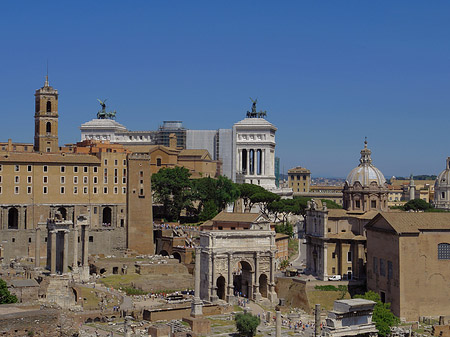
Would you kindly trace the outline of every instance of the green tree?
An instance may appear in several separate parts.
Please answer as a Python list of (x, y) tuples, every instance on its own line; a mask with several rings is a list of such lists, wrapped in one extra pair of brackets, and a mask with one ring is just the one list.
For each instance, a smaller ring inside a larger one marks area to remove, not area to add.
[(273, 202), (276, 201), (280, 200), (280, 196), (274, 193), (264, 190), (265, 191), (255, 193), (249, 197), (253, 205), (254, 204), (259, 204), (261, 209), (261, 212), (267, 215), (268, 213), (268, 205)]
[(8, 290), (6, 282), (4, 280), (0, 279), (0, 304), (5, 304), (16, 303), (17, 301), (17, 297), (14, 295), (10, 294), (9, 290)]
[[(198, 213), (201, 214), (200, 220), (206, 220), (210, 219), (225, 208), (227, 204), (235, 201), (239, 196), (239, 190), (236, 184), (226, 177), (224, 176), (219, 176), (218, 179), (206, 178), (197, 179), (192, 181), (192, 196), (193, 200), (198, 200)], [(208, 209), (206, 212), (205, 209), (208, 203)]]
[(376, 302), (374, 309), (372, 318), (375, 323), (376, 327), (378, 330), (380, 336), (386, 336), (390, 334), (390, 327), (400, 323), (400, 320), (391, 312), (390, 307), (390, 303), (385, 303), (381, 302), (380, 296), (376, 293), (372, 291), (368, 291), (363, 295), (356, 295), (355, 298), (361, 298), (369, 300)]
[(260, 318), (249, 313), (237, 313), (235, 317), (236, 328), (241, 336), (250, 337), (252, 337), (256, 335), (256, 330), (258, 326), (260, 323)]
[(275, 229), (276, 233), (280, 233), (288, 235), (291, 239), (293, 235), (293, 225), (288, 222), (284, 222), (286, 223), (280, 224), (275, 226)]
[(217, 209), (217, 207), (213, 200), (208, 200), (204, 205), (202, 210), (200, 214), (199, 215), (199, 220), (201, 221), (205, 221), (211, 219), (217, 215), (218, 214)]
[(251, 200), (251, 196), (259, 192), (264, 192), (266, 191), (263, 187), (256, 185), (245, 183), (238, 185), (240, 196), (243, 200), (244, 208), (249, 210), (249, 212), (254, 204), (255, 203)]
[(189, 170), (183, 167), (177, 167), (173, 168), (162, 168), (156, 173), (152, 175), (152, 188), (154, 192), (155, 202), (163, 204), (163, 209), (164, 217), (170, 221), (174, 221), (178, 220), (182, 209), (190, 205), (192, 197), (191, 196), (191, 182), (189, 179), (190, 175)]
[(425, 211), (431, 208), (431, 205), (425, 201), (421, 199), (414, 199), (409, 201), (403, 206), (403, 207), (405, 211), (412, 210), (418, 211), (417, 210)]

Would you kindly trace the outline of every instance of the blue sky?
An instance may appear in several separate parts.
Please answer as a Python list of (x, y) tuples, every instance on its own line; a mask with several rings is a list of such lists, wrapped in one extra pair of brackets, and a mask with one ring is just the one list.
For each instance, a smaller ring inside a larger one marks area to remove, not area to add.
[(268, 112), (267, 119), (278, 127), (276, 153), (284, 170), (300, 165), (309, 168), (314, 176), (345, 176), (357, 164), (364, 137), (368, 137), (374, 163), (385, 175), (436, 174), (445, 168), (445, 158), (450, 155), (450, 2), (444, 1), (239, 1), (6, 1), (0, 11), (0, 91), (1, 139), (33, 142), (34, 90), (42, 86), (48, 58), (50, 82), (60, 93), (60, 144), (76, 142), (80, 139), (79, 125), (93, 118), (99, 108), (96, 98), (108, 98), (109, 108), (117, 110), (117, 120), (132, 130), (154, 130), (165, 120), (182, 120), (187, 128), (197, 129), (229, 128), (244, 117), (251, 104), (249, 97), (258, 98), (258, 107)]

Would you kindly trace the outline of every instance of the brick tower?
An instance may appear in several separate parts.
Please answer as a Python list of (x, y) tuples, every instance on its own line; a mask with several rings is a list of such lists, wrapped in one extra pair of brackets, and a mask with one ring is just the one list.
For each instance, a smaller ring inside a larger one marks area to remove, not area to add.
[(153, 231), (152, 201), (151, 182), (150, 155), (147, 153), (133, 153), (128, 155), (127, 188), (127, 247), (132, 250), (140, 254), (154, 254)]
[(35, 92), (35, 127), (34, 150), (37, 152), (58, 152), (59, 148), (58, 143), (58, 91), (49, 86), (48, 77), (47, 74), (44, 86)]

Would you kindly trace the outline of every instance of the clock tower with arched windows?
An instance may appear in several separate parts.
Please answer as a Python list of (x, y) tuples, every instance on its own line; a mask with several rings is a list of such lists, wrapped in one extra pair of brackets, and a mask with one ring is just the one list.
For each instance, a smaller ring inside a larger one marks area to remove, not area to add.
[(34, 149), (37, 152), (58, 152), (59, 148), (58, 143), (58, 91), (49, 86), (48, 77), (47, 75), (44, 86), (36, 91), (35, 96), (35, 126)]

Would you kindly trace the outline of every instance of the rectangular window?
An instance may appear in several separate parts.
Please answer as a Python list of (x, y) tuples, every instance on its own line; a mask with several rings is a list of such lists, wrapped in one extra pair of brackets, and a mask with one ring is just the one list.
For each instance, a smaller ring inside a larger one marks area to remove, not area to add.
[(86, 166), (83, 167), (83, 172), (86, 173), (88, 173), (88, 167)]
[(15, 183), (20, 183), (20, 177), (19, 176), (15, 176)]
[(386, 276), (386, 272), (385, 261), (384, 259), (380, 258), (380, 275), (382, 276)]
[(143, 171), (140, 171), (139, 176), (142, 177), (143, 177)]
[(63, 194), (65, 193), (65, 187), (61, 186), (63, 187), (60, 187), (60, 193)]
[(63, 176), (61, 176), (60, 179), (61, 184), (64, 184), (65, 182), (65, 177)]
[(0, 186), (0, 194), (2, 194), (2, 186)]
[(4, 166), (0, 164), (0, 171), (2, 171), (2, 166)]
[(31, 186), (27, 186), (27, 194), (31, 194), (32, 192), (32, 187)]
[(65, 166), (61, 166), (60, 168), (60, 172), (63, 173), (65, 173)]
[(94, 242), (93, 236), (89, 236), (89, 242)]
[(393, 277), (393, 265), (391, 261), (388, 261), (388, 279), (392, 279)]
[(106, 168), (104, 168), (104, 176), (107, 176), (108, 172), (108, 169)]
[(126, 176), (127, 175), (127, 171), (124, 167), (123, 172), (123, 176)]
[(104, 178), (104, 184), (107, 184), (108, 183), (108, 179), (106, 175)]
[(118, 174), (118, 170), (116, 167), (114, 170), (114, 176), (117, 176)]
[(123, 160), (123, 165), (126, 166), (126, 159)]
[(116, 185), (114, 188), (114, 194), (118, 194), (118, 188)]
[(371, 200), (371, 208), (376, 208), (376, 200)]
[(332, 258), (335, 259), (336, 257), (336, 253), (334, 252), (332, 252)]
[(449, 260), (450, 258), (450, 244), (448, 243), (439, 243), (438, 246), (438, 260)]
[(356, 200), (355, 203), (356, 208), (360, 208), (360, 200)]
[(125, 184), (126, 184), (126, 177), (123, 177), (122, 179), (122, 183)]
[(19, 172), (20, 170), (20, 166), (19, 165), (15, 165), (15, 172)]
[(94, 176), (96, 177), (93, 177), (93, 183), (96, 184), (98, 183), (98, 177)]
[(32, 176), (28, 176), (27, 179), (27, 183), (30, 184), (32, 183)]
[(43, 182), (44, 184), (48, 183), (48, 176), (43, 176)]
[(76, 186), (74, 186), (73, 191), (74, 194), (78, 194), (78, 187)]
[(107, 159), (104, 159), (104, 165), (106, 166), (108, 163)]
[(118, 160), (116, 160), (118, 159), (114, 160), (114, 165), (117, 166), (118, 164)]
[(103, 188), (103, 193), (106, 194), (108, 194), (108, 188), (106, 187)]
[(122, 187), (122, 194), (125, 194), (126, 192), (126, 187)]
[(98, 173), (98, 167), (96, 166), (93, 167), (93, 172), (96, 173)]
[(19, 194), (19, 186), (15, 186), (14, 191), (15, 194)]
[(83, 187), (83, 194), (88, 194), (88, 188), (87, 187)]
[(332, 274), (335, 275), (336, 273), (336, 268), (334, 267), (332, 267)]
[(352, 262), (352, 252), (350, 251), (348, 251), (347, 256), (347, 262)]
[(49, 187), (45, 186), (43, 188), (43, 194), (47, 194), (48, 192), (48, 188)]
[(43, 172), (48, 172), (48, 167), (49, 166), (45, 165), (43, 167)]
[(76, 176), (73, 177), (73, 182), (74, 184), (78, 184), (78, 177)]
[(98, 188), (97, 187), (93, 187), (93, 193), (96, 194), (98, 193)]
[(114, 184), (118, 184), (118, 177), (114, 177)]
[(27, 172), (32, 172), (32, 165), (28, 165), (27, 168)]
[(0, 183), (2, 183), (2, 176), (0, 176)]
[(94, 207), (94, 214), (97, 214), (97, 207)]
[(144, 189), (139, 189), (139, 196), (144, 196)]
[(74, 166), (73, 168), (73, 172), (76, 173), (78, 173), (78, 166)]

